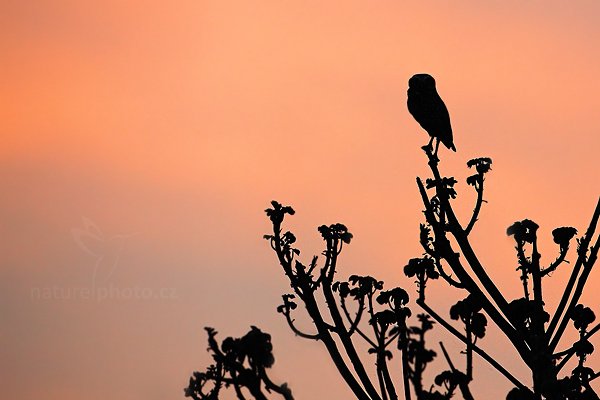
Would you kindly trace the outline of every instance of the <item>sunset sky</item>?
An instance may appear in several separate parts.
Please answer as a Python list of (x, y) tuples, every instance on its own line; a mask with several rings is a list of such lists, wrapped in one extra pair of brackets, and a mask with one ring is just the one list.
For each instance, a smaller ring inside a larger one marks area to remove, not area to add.
[[(384, 279), (387, 287), (403, 286), (413, 295), (415, 286), (401, 271), (407, 260), (421, 255), (417, 229), (423, 213), (414, 178), (427, 176), (426, 158), (420, 148), (429, 138), (406, 110), (407, 81), (414, 73), (432, 73), (451, 114), (457, 153), (440, 149), (441, 169), (461, 182), (456, 207), (464, 221), (473, 207), (474, 195), (464, 182), (467, 160), (484, 155), (493, 158), (480, 221), (473, 232), (473, 242), (487, 270), (510, 300), (521, 295), (512, 242), (504, 232), (513, 221), (529, 218), (540, 224), (542, 263), (548, 264), (558, 255), (550, 231), (569, 224), (584, 232), (600, 193), (598, 160), (600, 124), (600, 1), (376, 1), (239, 1), (7, 0), (0, 5), (0, 184), (0, 386), (3, 399), (92, 400), (148, 400), (181, 399), (190, 374), (209, 365), (204, 326), (216, 327), (220, 338), (242, 335), (254, 324), (273, 335), (276, 362), (271, 376), (278, 382), (287, 381), (298, 400), (351, 398), (321, 344), (296, 338), (275, 309), (290, 287), (263, 237), (271, 228), (263, 211), (272, 199), (294, 206), (297, 212), (287, 223), (296, 232), (305, 261), (322, 250), (316, 226), (343, 221), (356, 238), (342, 253), (339, 279), (358, 273)], [(503, 398), (511, 386), (480, 359), (476, 360), (474, 393), (480, 398)], [(528, 384), (529, 376), (513, 350), (497, 333), (492, 332), (480, 345)], [(546, 281), (547, 306), (553, 309), (569, 274), (568, 264)], [(432, 303), (441, 314), (464, 294), (445, 289), (441, 281), (432, 287)], [(600, 313), (600, 273), (593, 274), (583, 301)], [(430, 346), (443, 339), (462, 366), (459, 344), (439, 329)], [(441, 359), (431, 373), (447, 368)], [(310, 327), (299, 311), (298, 319), (308, 331)], [(595, 353), (591, 364), (600, 369), (600, 360)]]

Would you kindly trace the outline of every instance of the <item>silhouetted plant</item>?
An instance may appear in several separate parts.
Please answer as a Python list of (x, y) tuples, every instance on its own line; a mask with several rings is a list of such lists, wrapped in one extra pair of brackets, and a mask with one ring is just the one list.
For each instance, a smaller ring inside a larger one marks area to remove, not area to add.
[[(458, 197), (455, 178), (442, 176), (438, 168), (439, 160), (430, 146), (424, 146), (432, 174), (425, 183), (418, 177), (417, 183), (424, 207), (425, 223), (421, 224), (419, 239), (425, 255), (410, 260), (404, 268), (405, 276), (415, 279), (418, 296), (415, 302), (428, 314), (418, 314), (420, 325), (408, 327), (408, 296), (402, 288), (383, 291), (384, 283), (373, 278), (353, 276), (346, 282), (333, 281), (342, 247), (350, 243), (352, 236), (344, 224), (322, 225), (319, 230), (325, 242), (324, 261), (319, 265), (316, 255), (307, 267), (297, 259), (301, 252), (292, 246), (296, 237), (281, 227), (286, 215), (293, 215), (293, 209), (274, 201), (266, 212), (273, 224), (273, 235), (265, 235), (290, 281), (294, 294), (283, 295), (283, 305), (278, 308), (296, 334), (307, 339), (322, 340), (339, 372), (358, 399), (398, 399), (396, 381), (390, 376), (388, 364), (393, 359), (393, 352), (389, 345), (394, 339), (401, 354), (405, 399), (410, 399), (413, 392), (417, 399), (450, 399), (458, 389), (464, 399), (473, 399), (469, 386), (473, 379), (473, 353), (478, 354), (517, 387), (508, 394), (506, 399), (580, 399), (597, 398), (589, 383), (599, 375), (584, 364), (594, 348), (588, 340), (599, 328), (587, 329), (593, 319), (591, 310), (577, 304), (598, 253), (598, 238), (592, 243), (600, 211), (600, 201), (586, 233), (578, 239), (577, 258), (562, 299), (552, 317), (546, 309), (542, 294), (542, 278), (547, 277), (566, 261), (571, 241), (578, 231), (571, 227), (556, 228), (551, 234), (559, 249), (557, 259), (545, 268), (541, 265), (538, 247), (538, 224), (528, 219), (516, 222), (507, 229), (507, 234), (515, 240), (518, 268), (523, 288), (523, 297), (508, 301), (493, 282), (471, 245), (470, 236), (476, 224), (483, 203), (484, 181), (492, 166), (491, 158), (476, 158), (466, 165), (476, 171), (466, 182), (477, 192), (477, 199), (468, 223), (461, 225), (451, 203)], [(434, 381), (438, 388), (423, 384), (423, 372), (437, 353), (425, 346), (426, 332), (433, 328), (433, 320), (437, 322), (465, 344), (465, 370), (461, 371), (455, 367), (444, 347), (440, 344), (450, 369), (439, 374)], [(532, 384), (522, 383), (478, 345), (478, 341), (484, 338), (489, 320), (506, 336), (532, 374)], [(449, 309), (450, 318), (463, 324), (462, 332), (430, 307), (426, 301), (427, 283), (440, 277), (451, 286), (467, 294)], [(370, 345), (369, 353), (374, 354), (376, 382), (371, 380), (353, 340), (357, 335)], [(292, 313), (298, 305), (291, 299), (300, 299), (314, 323), (315, 332), (305, 332), (296, 327)], [(555, 352), (568, 322), (572, 318), (581, 338), (566, 351)], [(578, 366), (568, 375), (561, 378), (559, 373), (572, 355), (579, 357)], [(381, 312), (375, 309), (374, 298), (389, 308)], [(387, 303), (386, 293), (400, 293), (393, 303)], [(368, 314), (369, 331), (361, 326), (361, 317)], [(349, 309), (349, 300), (354, 302), (354, 314)], [(317, 296), (323, 296), (325, 306)]]
[(185, 390), (185, 396), (198, 400), (214, 400), (218, 399), (222, 388), (233, 387), (238, 398), (245, 399), (242, 389), (246, 389), (255, 400), (267, 400), (265, 392), (277, 394), (280, 399), (293, 400), (291, 391), (286, 384), (278, 385), (272, 382), (266, 373), (266, 369), (271, 368), (274, 363), (273, 348), (271, 342), (271, 336), (252, 325), (250, 332), (240, 338), (227, 337), (219, 347), (215, 338), (218, 333), (212, 328), (205, 328), (208, 334), (208, 350), (211, 354), (215, 363), (211, 365), (203, 372), (194, 372), (190, 380), (189, 385)]
[[(405, 400), (448, 400), (460, 392), (464, 400), (474, 400), (470, 385), (474, 378), (474, 354), (478, 355), (515, 386), (506, 396), (506, 400), (565, 400), (598, 399), (590, 383), (600, 375), (586, 364), (594, 348), (589, 339), (600, 329), (600, 323), (590, 328), (595, 319), (594, 312), (578, 303), (597, 258), (600, 242), (596, 229), (600, 213), (599, 200), (586, 232), (577, 240), (577, 255), (560, 301), (553, 313), (548, 312), (543, 296), (543, 280), (567, 261), (570, 246), (578, 231), (572, 227), (560, 227), (552, 231), (553, 241), (559, 246), (556, 260), (544, 268), (538, 248), (538, 224), (527, 219), (513, 223), (506, 231), (514, 240), (523, 296), (509, 301), (493, 282), (471, 244), (471, 237), (482, 208), (485, 183), (493, 161), (486, 157), (471, 159), (466, 165), (475, 171), (465, 182), (475, 190), (476, 198), (473, 210), (466, 223), (461, 223), (452, 206), (458, 197), (457, 180), (440, 172), (437, 152), (440, 141), (455, 151), (449, 119), (445, 106), (435, 89), (435, 81), (427, 74), (413, 76), (408, 108), (432, 139), (424, 148), (431, 174), (425, 181), (417, 177), (417, 185), (423, 205), (424, 222), (420, 225), (419, 238), (424, 253), (419, 257), (410, 259), (404, 269), (405, 276), (414, 279), (418, 295), (414, 302), (425, 312), (416, 316), (418, 324), (410, 325), (409, 293), (399, 287), (384, 291), (384, 283), (373, 277), (353, 275), (346, 281), (334, 280), (343, 247), (351, 243), (353, 236), (344, 224), (321, 225), (318, 229), (325, 243), (321, 263), (317, 255), (307, 264), (302, 263), (294, 234), (283, 229), (284, 218), (295, 214), (293, 208), (273, 200), (266, 213), (272, 224), (272, 233), (263, 237), (269, 242), (294, 292), (282, 296), (283, 302), (277, 309), (296, 336), (322, 342), (339, 373), (358, 400), (398, 400), (399, 382), (391, 376), (389, 364), (396, 361), (395, 354), (399, 351), (402, 374), (402, 395)], [(437, 356), (437, 352), (426, 346), (426, 335), (438, 324), (464, 344), (465, 370), (457, 368), (442, 342), (438, 344), (449, 368), (439, 373), (432, 384), (424, 382), (423, 372)], [(481, 347), (488, 325), (494, 325), (507, 338), (531, 373), (531, 382), (521, 382)], [(458, 301), (446, 311), (450, 318), (446, 319), (426, 303), (428, 288), (433, 280), (442, 281), (460, 292)], [(556, 351), (570, 320), (580, 337), (565, 350)], [(302, 304), (312, 322), (312, 328), (308, 331), (297, 326), (293, 314), (298, 308), (298, 303)], [(217, 362), (208, 378), (204, 375), (196, 381), (211, 380), (218, 386), (224, 381), (216, 371), (225, 367)], [(578, 357), (577, 366), (568, 374), (561, 372), (572, 356)], [(355, 342), (358, 338), (368, 345), (367, 355), (361, 354)], [(373, 369), (370, 374), (365, 362), (372, 356)], [(437, 122), (427, 118), (440, 118)]]

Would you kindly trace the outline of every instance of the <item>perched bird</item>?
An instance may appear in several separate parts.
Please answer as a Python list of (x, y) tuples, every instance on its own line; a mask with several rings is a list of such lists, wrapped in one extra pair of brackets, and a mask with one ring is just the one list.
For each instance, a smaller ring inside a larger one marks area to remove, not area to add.
[(429, 135), (431, 139), (427, 146), (432, 149), (433, 138), (437, 139), (434, 155), (437, 157), (437, 153), (440, 141), (449, 149), (456, 151), (453, 141), (452, 130), (448, 111), (443, 101), (436, 90), (435, 81), (431, 75), (425, 74), (415, 74), (409, 81), (407, 105), (410, 113), (421, 126)]

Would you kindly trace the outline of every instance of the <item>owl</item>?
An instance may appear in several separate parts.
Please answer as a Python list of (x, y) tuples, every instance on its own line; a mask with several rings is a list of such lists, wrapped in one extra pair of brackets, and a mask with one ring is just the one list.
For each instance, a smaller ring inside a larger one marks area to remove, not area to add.
[(408, 110), (415, 119), (427, 132), (431, 138), (427, 146), (432, 149), (433, 138), (437, 139), (434, 153), (437, 157), (437, 153), (440, 141), (449, 149), (456, 151), (453, 141), (452, 131), (449, 114), (445, 104), (437, 92), (435, 80), (431, 75), (425, 74), (416, 74), (409, 80), (408, 97), (407, 102)]

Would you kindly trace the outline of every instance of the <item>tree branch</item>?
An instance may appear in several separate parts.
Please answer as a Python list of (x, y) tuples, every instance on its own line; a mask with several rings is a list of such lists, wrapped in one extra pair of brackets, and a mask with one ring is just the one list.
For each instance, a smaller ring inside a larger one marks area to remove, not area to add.
[[(565, 357), (561, 361), (557, 366), (557, 373), (564, 367), (571, 357), (575, 354), (575, 350), (573, 346), (568, 349), (558, 353), (554, 354), (555, 357)], [(594, 334), (600, 330), (600, 322), (595, 327), (588, 331), (584, 337), (584, 339), (590, 339)]]
[(281, 385), (275, 385), (269, 377), (264, 368), (261, 368), (260, 375), (265, 384), (267, 390), (271, 391), (271, 390), (279, 394), (286, 400), (294, 400), (291, 391), (287, 387), (285, 383)]
[(337, 251), (332, 251), (337, 249), (337, 244), (334, 239), (332, 244), (329, 240), (327, 254), (330, 261), (330, 268), (322, 287), (323, 291), (328, 307), (331, 316), (337, 329), (336, 331), (355, 371), (365, 390), (373, 400), (377, 400), (381, 399), (367, 374), (363, 364), (345, 327), (331, 288), (332, 280), (336, 265), (338, 255)]
[[(341, 297), (340, 305), (346, 317), (351, 324), (351, 326), (348, 331), (348, 335), (352, 335), (356, 331), (362, 338), (374, 348), (378, 347), (358, 326), (360, 319), (358, 316), (353, 322), (347, 308), (345, 304), (345, 300)], [(365, 307), (361, 306), (361, 310)], [(362, 315), (362, 311), (361, 312)]]
[[(581, 274), (578, 281), (570, 303), (551, 343), (549, 348), (551, 353), (555, 350), (567, 325), (572, 313), (582, 294), (587, 280), (594, 264), (597, 258), (598, 251), (600, 246), (600, 236), (592, 248), (591, 248), (589, 257), (584, 261), (582, 261), (583, 272)], [(600, 209), (600, 200), (599, 202), (599, 211)]]
[(303, 332), (296, 328), (294, 324), (294, 319), (292, 319), (289, 311), (283, 313), (290, 328), (296, 335), (306, 339), (316, 340), (320, 340), (320, 336), (317, 332), (317, 334), (308, 334)]
[(557, 258), (549, 267), (542, 270), (542, 276), (545, 276), (551, 273), (556, 270), (559, 265), (565, 261), (566, 256), (568, 252), (569, 247), (564, 248), (566, 249), (560, 251), (559, 255)]
[[(315, 298), (313, 291), (309, 291), (302, 299), (311, 318), (312, 318), (319, 335), (336, 367), (356, 397), (361, 400), (372, 400), (356, 379), (346, 364), (345, 360), (341, 355), (335, 341), (331, 335), (328, 324), (324, 321)], [(295, 292), (298, 293), (298, 288), (294, 283), (296, 282), (292, 273), (288, 258), (283, 254), (281, 246), (281, 222), (277, 220), (273, 220), (273, 225), (276, 253), (280, 263), (290, 281)]]
[(434, 217), (430, 206), (427, 202), (427, 197), (424, 185), (418, 177), (417, 182), (422, 197), (425, 204), (425, 215), (435, 234), (436, 249), (448, 263), (453, 271), (458, 277), (469, 292), (477, 296), (480, 300), (484, 309), (515, 347), (525, 362), (529, 365), (529, 350), (518, 332), (505, 318), (477, 285), (462, 265), (459, 259), (459, 255), (453, 251), (450, 243), (446, 237), (444, 229), (437, 222)]
[[(456, 240), (466, 260), (474, 273), (498, 308), (498, 310), (462, 267), (458, 270), (454, 269), (459, 257), (454, 257), (456, 262), (452, 264), (451, 259), (447, 259), (457, 276), (470, 292), (479, 296), (487, 313), (511, 341), (525, 362), (529, 365), (530, 361), (530, 352), (525, 340), (521, 335), (504, 317), (509, 315), (508, 303), (485, 271), (474, 252), (451, 206), (445, 191), (441, 184), (442, 180), (435, 159), (430, 156), (429, 165), (437, 183), (436, 188), (437, 195), (448, 219), (448, 229)], [(419, 189), (423, 198), (425, 189), (418, 178)], [(445, 235), (445, 229), (436, 231), (436, 241), (439, 234)], [(449, 242), (446, 247), (450, 248)]]
[(566, 313), (562, 321), (561, 317), (570, 298), (576, 283), (586, 256), (588, 248), (595, 231), (598, 220), (600, 217), (600, 198), (586, 232), (579, 244), (578, 253), (578, 257), (573, 269), (565, 290), (554, 315), (547, 330), (548, 339), (552, 338), (551, 346), (553, 350), (559, 342), (553, 338), (556, 327), (560, 324), (562, 327), (564, 319), (568, 320)]
[(504, 315), (508, 315), (508, 304), (506, 300), (485, 271), (474, 252), (467, 237), (467, 233), (461, 226), (445, 193), (445, 189), (441, 185), (441, 176), (437, 166), (437, 162), (431, 162), (430, 159), (429, 165), (434, 177), (438, 183), (436, 186), (436, 191), (437, 195), (440, 200), (448, 220), (449, 230), (456, 240), (461, 250), (472, 270), (501, 311)]
[[(477, 346), (473, 344), (473, 351), (479, 355), (513, 384), (523, 390), (531, 391), (511, 374), (506, 369), (483, 350)], [(428, 306), (425, 302), (417, 300), (417, 304), (421, 307), (449, 332), (464, 343), (467, 344), (467, 338), (447, 322)]]
[[(464, 400), (474, 400), (472, 395), (468, 386), (468, 382), (464, 382), (461, 378), (458, 385)], [(449, 355), (446, 350), (442, 342), (439, 342), (440, 346), (450, 368), (453, 373), (461, 373), (454, 366)], [(470, 383), (471, 378), (468, 376)]]
[(483, 183), (484, 181), (484, 177), (481, 173), (478, 175), (477, 182), (478, 186), (476, 188), (478, 194), (475, 207), (470, 221), (465, 230), (465, 234), (468, 236), (473, 228), (478, 218), (481, 208), (483, 201), (483, 195), (484, 187)]

